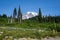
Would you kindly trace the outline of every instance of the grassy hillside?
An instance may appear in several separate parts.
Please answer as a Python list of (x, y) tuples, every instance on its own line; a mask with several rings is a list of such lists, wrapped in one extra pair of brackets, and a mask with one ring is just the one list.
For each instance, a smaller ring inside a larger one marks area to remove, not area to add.
[[(39, 21), (35, 20), (27, 19), (29, 20), (22, 20), (22, 23), (20, 24), (16, 22), (10, 23), (8, 23), (8, 19), (6, 18), (0, 18), (1, 22), (0, 20), (0, 26), (5, 27), (10, 27), (23, 28), (27, 28), (34, 29), (32, 28), (41, 29), (48, 29), (52, 30), (53, 29), (58, 30), (56, 29), (60, 28), (60, 23), (56, 23), (44, 22), (40, 23)], [(58, 31), (60, 31), (59, 29)]]
[[(8, 29), (8, 28), (5, 29), (0, 28), (0, 32), (4, 32), (1, 34), (0, 39), (5, 38), (5, 36), (12, 36), (13, 38), (22, 38), (22, 37), (25, 37), (27, 38), (30, 37), (30, 38), (37, 38), (40, 39), (41, 37), (46, 37), (49, 36), (50, 37), (60, 36), (60, 23), (50, 23), (50, 22), (42, 22), (42, 23), (39, 23), (37, 20), (31, 20), (30, 18), (29, 20), (22, 20), (22, 23), (20, 24), (16, 22), (13, 23), (9, 23), (7, 22), (7, 18), (3, 18), (2, 19), (0, 18), (1, 21), (0, 21), (0, 27), (10, 27), (10, 28), (14, 27), (14, 28), (23, 28), (23, 30), (17, 29), (15, 31), (14, 29)], [(36, 30), (26, 30), (26, 29), (36, 29)], [(25, 30), (24, 29), (25, 29)]]

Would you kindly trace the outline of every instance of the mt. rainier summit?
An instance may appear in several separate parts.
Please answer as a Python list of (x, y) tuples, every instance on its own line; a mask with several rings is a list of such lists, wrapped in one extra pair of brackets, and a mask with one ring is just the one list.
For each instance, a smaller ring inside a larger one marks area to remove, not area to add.
[(38, 13), (34, 12), (27, 12), (26, 14), (22, 16), (22, 19), (28, 19), (34, 17), (38, 15)]

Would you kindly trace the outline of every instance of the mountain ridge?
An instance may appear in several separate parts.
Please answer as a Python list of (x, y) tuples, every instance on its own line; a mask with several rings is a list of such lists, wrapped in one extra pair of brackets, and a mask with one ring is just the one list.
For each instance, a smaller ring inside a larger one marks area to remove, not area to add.
[(28, 19), (34, 17), (38, 15), (38, 13), (34, 12), (27, 12), (26, 14), (22, 16), (22, 19)]

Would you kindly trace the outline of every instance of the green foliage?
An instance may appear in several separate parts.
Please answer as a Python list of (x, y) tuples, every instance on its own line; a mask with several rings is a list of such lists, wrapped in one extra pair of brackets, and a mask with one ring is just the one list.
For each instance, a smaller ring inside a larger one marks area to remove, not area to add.
[(38, 20), (40, 22), (42, 22), (42, 15), (40, 7), (39, 9)]
[(56, 24), (54, 25), (55, 24), (51, 25), (48, 27), (48, 29), (53, 30), (53, 29), (57, 31), (58, 32), (60, 32), (60, 26)]
[(22, 19), (22, 13), (21, 12), (20, 7), (19, 5), (18, 16), (18, 23), (21, 23)]
[(5, 14), (2, 15), (3, 18), (7, 18), (7, 15)]
[(15, 18), (17, 14), (17, 11), (15, 7), (13, 13), (13, 18)]
[(16, 8), (14, 8), (13, 15), (13, 22), (15, 22), (17, 14), (17, 12)]
[(60, 26), (56, 26), (56, 31), (59, 32), (60, 32)]

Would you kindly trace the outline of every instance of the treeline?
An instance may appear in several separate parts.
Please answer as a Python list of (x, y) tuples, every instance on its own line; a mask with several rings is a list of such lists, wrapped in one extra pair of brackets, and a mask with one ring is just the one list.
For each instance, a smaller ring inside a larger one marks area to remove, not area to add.
[(22, 21), (22, 15), (21, 10), (19, 5), (18, 13), (17, 10), (18, 9), (14, 8), (13, 15), (12, 20), (13, 18), (12, 22), (16, 22), (17, 21), (19, 23), (23, 22)]
[(0, 16), (0, 27), (1, 25), (2, 24), (7, 23), (7, 15), (5, 14), (1, 15)]
[(40, 8), (39, 9), (38, 13), (39, 11), (38, 16), (28, 19), (31, 20), (35, 20), (39, 22), (40, 23), (44, 22), (53, 23), (60, 23), (60, 15), (58, 16), (50, 16), (52, 15), (47, 16), (43, 16)]
[(7, 15), (5, 14), (1, 15), (0, 14), (0, 18), (7, 18)]
[[(32, 18), (27, 19), (30, 20), (36, 21), (40, 23), (44, 22), (55, 23), (60, 23), (60, 16), (50, 16), (52, 15), (47, 16), (43, 16), (40, 8), (39, 9), (38, 14), (39, 15)], [(20, 5), (18, 10), (15, 8), (14, 7), (13, 13), (14, 14), (9, 17), (8, 18), (6, 14), (0, 15), (0, 21), (1, 19), (2, 18), (7, 18), (7, 19), (9, 23), (13, 23), (17, 22), (18, 23), (22, 23), (22, 13), (20, 7)], [(26, 19), (25, 18), (25, 20), (26, 20)]]
[(47, 16), (42, 18), (43, 20), (43, 22), (47, 22), (56, 23), (60, 23), (59, 19), (60, 21), (60, 16)]
[[(0, 22), (2, 22), (7, 23), (5, 22), (10, 23), (17, 23), (15, 22), (20, 23), (22, 22), (22, 14), (20, 9), (20, 5), (18, 11), (15, 7), (13, 11), (13, 16), (12, 14), (9, 18), (9, 15), (8, 18), (6, 14), (0, 15)], [(6, 19), (6, 20), (5, 21), (5, 19)]]

